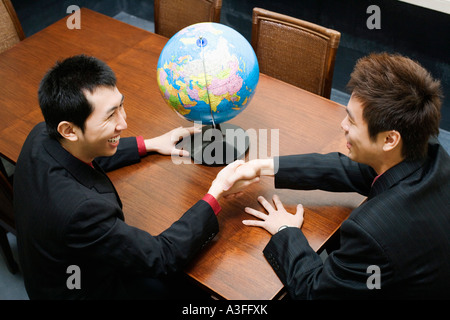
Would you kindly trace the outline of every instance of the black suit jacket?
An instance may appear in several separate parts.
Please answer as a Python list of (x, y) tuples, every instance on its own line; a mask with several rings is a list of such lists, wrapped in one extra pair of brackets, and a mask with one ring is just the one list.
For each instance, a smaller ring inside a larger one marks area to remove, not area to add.
[[(138, 162), (140, 158), (135, 137), (121, 139), (117, 153), (112, 157), (99, 159), (93, 162), (95, 169), (73, 157), (55, 140), (49, 138), (44, 123), (40, 123), (31, 132), (25, 142), (18, 160), (14, 177), (14, 196), (19, 256), (28, 295), (31, 299), (114, 298), (120, 293), (125, 278), (136, 276), (159, 277), (180, 270), (218, 231), (218, 222), (212, 208), (207, 202), (200, 200), (169, 228), (158, 236), (152, 236), (146, 232), (125, 224), (120, 198), (113, 185), (102, 169), (107, 170)], [(71, 274), (66, 268), (74, 264), (80, 268), (81, 289), (68, 289), (66, 282)]]
[(265, 255), (293, 298), (314, 299), (369, 298), (450, 298), (450, 157), (439, 144), (429, 144), (428, 158), (423, 161), (403, 162), (390, 169), (378, 178), (372, 186), (376, 173), (371, 167), (356, 163), (339, 153), (323, 155), (315, 154), (280, 157), (275, 182), (276, 188), (309, 189), (320, 189), (329, 191), (358, 192), (368, 197), (364, 203), (353, 211), (347, 220), (342, 223), (340, 231), (340, 248), (331, 253), (323, 264), (320, 257), (312, 250), (300, 229), (288, 228), (274, 235), (264, 250)]

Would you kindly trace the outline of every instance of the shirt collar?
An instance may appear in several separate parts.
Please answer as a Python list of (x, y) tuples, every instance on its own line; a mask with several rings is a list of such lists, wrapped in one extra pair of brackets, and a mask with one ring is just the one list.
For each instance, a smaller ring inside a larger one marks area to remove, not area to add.
[(368, 197), (371, 198), (392, 187), (422, 167), (427, 159), (422, 160), (410, 161), (405, 160), (394, 166), (382, 174), (378, 175), (374, 180)]

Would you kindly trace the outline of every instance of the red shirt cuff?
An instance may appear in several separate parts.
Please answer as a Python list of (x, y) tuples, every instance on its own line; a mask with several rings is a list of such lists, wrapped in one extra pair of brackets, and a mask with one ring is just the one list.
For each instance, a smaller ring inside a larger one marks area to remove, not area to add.
[(214, 212), (215, 216), (216, 214), (216, 217), (221, 210), (221, 207), (216, 198), (210, 194), (207, 194), (201, 199), (207, 202), (212, 208)]
[(140, 156), (142, 157), (146, 155), (147, 155), (147, 153), (145, 145), (144, 138), (141, 136), (137, 136), (136, 138), (137, 142), (138, 150)]

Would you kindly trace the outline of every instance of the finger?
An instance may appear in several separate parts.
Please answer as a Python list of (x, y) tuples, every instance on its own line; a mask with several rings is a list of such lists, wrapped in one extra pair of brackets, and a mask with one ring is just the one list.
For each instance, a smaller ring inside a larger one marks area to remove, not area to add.
[(233, 194), (235, 198), (241, 197), (244, 193), (241, 191), (238, 192)]
[(297, 207), (296, 215), (297, 214), (301, 214), (299, 215), (304, 216), (304, 208), (302, 204), (298, 204)]
[(231, 199), (235, 198), (235, 194), (226, 194), (228, 195), (224, 195), (223, 198), (228, 200)]
[(184, 133), (192, 134), (195, 133), (199, 133), (201, 132), (201, 128), (199, 128), (192, 126), (193, 127), (182, 128), (184, 129)]
[(274, 209), (272, 206), (264, 197), (260, 196), (258, 198), (258, 203), (259, 201), (261, 205), (265, 208), (268, 213), (273, 213)]
[(266, 214), (252, 208), (247, 207), (243, 210), (247, 213), (254, 216), (255, 217), (259, 219), (264, 220), (268, 217), (267, 216)]
[(235, 169), (243, 163), (243, 161), (242, 160), (238, 160), (229, 164), (223, 169), (219, 172), (219, 175), (223, 177), (224, 187), (227, 187), (226, 191), (227, 190), (237, 181), (233, 181), (233, 184), (229, 184), (228, 185), (227, 180), (235, 176)]
[(174, 134), (171, 138), (175, 140), (173, 141), (178, 141), (182, 139), (195, 133), (199, 133), (202, 130), (194, 127), (180, 127), (174, 130)]
[(224, 191), (226, 191), (230, 189), (239, 178), (235, 171), (237, 167), (238, 167), (245, 163), (245, 161), (241, 160), (237, 160), (231, 163), (224, 169), (222, 170), (230, 171), (229, 176), (225, 177), (224, 184)]
[(230, 163), (221, 171), (229, 171), (231, 176), (231, 174), (234, 174), (235, 169), (239, 166), (243, 164), (245, 162), (242, 160), (237, 160), (235, 161)]
[(223, 196), (223, 198), (227, 199), (227, 200), (236, 198), (241, 196), (243, 193), (242, 191), (238, 191), (240, 192), (232, 193), (228, 194)]
[(243, 160), (235, 160), (234, 162), (230, 163), (230, 165), (229, 166), (233, 168), (234, 169), (235, 169), (241, 165), (245, 163), (245, 161)]
[(284, 207), (278, 195), (274, 195), (273, 197), (273, 201), (275, 206), (277, 210), (284, 209)]
[(260, 178), (258, 177), (255, 178), (250, 180), (241, 180), (240, 184), (238, 184), (236, 185), (240, 188), (245, 188), (257, 182), (259, 182)]
[(259, 220), (243, 220), (242, 222), (244, 225), (251, 226), (259, 227), (264, 228), (264, 222)]
[(202, 132), (202, 128), (200, 127), (193, 127), (193, 132), (194, 134), (201, 133)]
[(235, 194), (235, 198), (237, 198), (241, 197), (244, 193), (241, 191)]
[(239, 180), (239, 176), (235, 173), (233, 173), (230, 177), (226, 178), (224, 182), (224, 190), (226, 191), (230, 189), (236, 182), (237, 181)]
[(247, 180), (249, 184), (252, 184), (260, 181), (260, 177), (255, 177), (254, 179), (248, 180)]
[(189, 157), (190, 155), (190, 153), (186, 150), (178, 149), (174, 148), (176, 149), (173, 149), (171, 154), (175, 156), (185, 157)]

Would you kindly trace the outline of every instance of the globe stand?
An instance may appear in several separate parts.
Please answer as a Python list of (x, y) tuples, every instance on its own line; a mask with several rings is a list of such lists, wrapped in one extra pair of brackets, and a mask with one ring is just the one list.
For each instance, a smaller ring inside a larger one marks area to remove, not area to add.
[(189, 151), (194, 163), (210, 166), (223, 166), (244, 157), (249, 147), (249, 136), (243, 129), (235, 125), (227, 123), (215, 126), (209, 125), (202, 127), (202, 132), (192, 135), (190, 143), (181, 141), (179, 147)]

